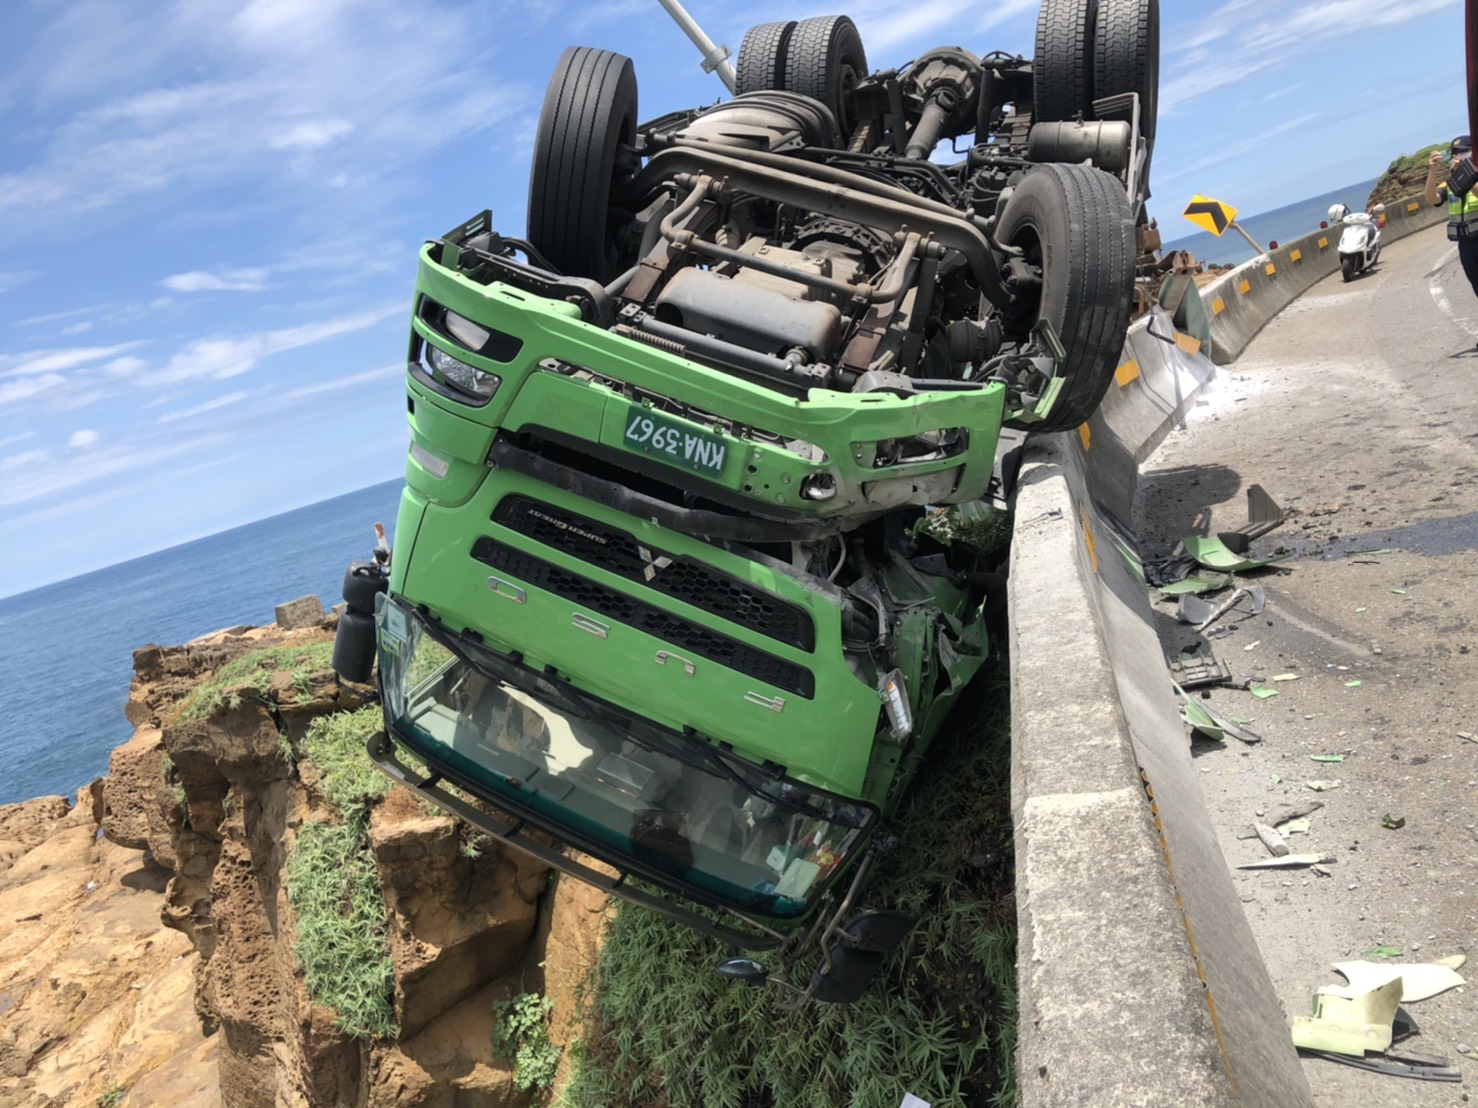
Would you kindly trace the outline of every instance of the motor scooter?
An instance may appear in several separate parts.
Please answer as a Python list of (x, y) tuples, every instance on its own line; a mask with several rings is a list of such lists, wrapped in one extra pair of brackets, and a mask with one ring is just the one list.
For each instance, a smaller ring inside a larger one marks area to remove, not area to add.
[(1381, 246), (1380, 224), (1384, 206), (1379, 204), (1374, 213), (1352, 212), (1343, 204), (1334, 204), (1329, 211), (1329, 223), (1343, 225), (1338, 250), (1343, 279), (1347, 282), (1363, 271), (1375, 265), (1379, 257)]

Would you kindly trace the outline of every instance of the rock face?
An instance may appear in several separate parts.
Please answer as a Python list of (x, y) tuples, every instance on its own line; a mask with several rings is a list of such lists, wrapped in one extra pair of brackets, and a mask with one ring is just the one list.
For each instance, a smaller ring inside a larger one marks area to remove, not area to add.
[(293, 948), (298, 921), (284, 887), (284, 870), (304, 823), (338, 818), (319, 791), (317, 769), (293, 755), (314, 718), (359, 704), (327, 671), (224, 689), (215, 709), (184, 719), (181, 702), (234, 657), (266, 647), (326, 643), (332, 631), (317, 623), (303, 630), (233, 628), (180, 647), (140, 649), (127, 712), (137, 731), (111, 757), (109, 773), (70, 804), (58, 796), (0, 808), (0, 1105), (91, 1105), (256, 1106), (524, 1105), (531, 1097), (516, 1088), (508, 1064), (491, 1056), (495, 1002), (546, 988), (555, 1000), (554, 1042), (567, 1044), (577, 989), (594, 960), (606, 899), (578, 884), (553, 885), (546, 867), (493, 842), (470, 840), (467, 829), (397, 788), (369, 811), (367, 835), (384, 898), (398, 1033), (394, 1040), (357, 1039), (336, 1026), (336, 1014), (311, 1000)]

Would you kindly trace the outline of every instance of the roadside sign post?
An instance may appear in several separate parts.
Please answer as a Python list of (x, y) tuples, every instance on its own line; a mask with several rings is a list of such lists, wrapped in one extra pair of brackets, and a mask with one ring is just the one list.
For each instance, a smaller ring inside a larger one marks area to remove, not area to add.
[(1234, 229), (1250, 244), (1258, 255), (1265, 253), (1265, 249), (1235, 220), (1237, 209), (1214, 199), (1196, 194), (1183, 213), (1183, 217), (1202, 229), (1218, 237), (1229, 229)]

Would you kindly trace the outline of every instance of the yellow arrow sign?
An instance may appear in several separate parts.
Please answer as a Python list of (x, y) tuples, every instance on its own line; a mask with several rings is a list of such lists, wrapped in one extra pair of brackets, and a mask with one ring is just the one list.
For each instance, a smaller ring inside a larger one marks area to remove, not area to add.
[(1195, 225), (1219, 237), (1231, 224), (1237, 215), (1237, 210), (1217, 200), (1197, 194), (1182, 214)]

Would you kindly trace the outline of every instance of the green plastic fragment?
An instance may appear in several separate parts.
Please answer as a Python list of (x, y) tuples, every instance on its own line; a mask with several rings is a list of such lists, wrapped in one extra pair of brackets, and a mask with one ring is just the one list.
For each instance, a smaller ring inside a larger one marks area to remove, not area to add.
[(1350, 688), (1360, 687), (1363, 682), (1357, 678), (1349, 681), (1345, 682), (1345, 687)]
[(1332, 763), (1342, 763), (1345, 757), (1341, 754), (1321, 754), (1317, 755), (1310, 755), (1310, 759), (1317, 762)]
[(1186, 700), (1182, 707), (1182, 717), (1194, 730), (1216, 741), (1225, 741), (1225, 731), (1219, 726), (1208, 712), (1193, 700)]
[(1280, 775), (1276, 773), (1270, 774), (1271, 782), (1276, 785), (1281, 783), (1282, 779)]
[(1257, 687), (1250, 690), (1253, 695), (1261, 699), (1268, 699), (1279, 695), (1279, 691), (1275, 689), (1261, 687)]
[(1368, 608), (1364, 606), (1360, 606), (1355, 609), (1355, 613), (1362, 613), (1368, 611)]
[(1200, 594), (1219, 591), (1232, 586), (1234, 579), (1231, 574), (1192, 574), (1178, 582), (1160, 587), (1159, 590), (1162, 595), (1174, 597), (1187, 594)]
[(1388, 813), (1382, 817), (1382, 826), (1386, 829), (1397, 830), (1403, 828), (1406, 822), (1404, 817), (1393, 817)]
[(1364, 957), (1375, 957), (1390, 958), (1402, 956), (1403, 950), (1387, 945), (1379, 945), (1363, 952)]
[(1245, 571), (1262, 568), (1282, 559), (1283, 556), (1267, 559), (1248, 559), (1231, 551), (1219, 538), (1208, 536), (1187, 536), (1181, 540), (1182, 546), (1195, 561), (1210, 569), (1225, 572)]
[(1405, 595), (1407, 590), (1403, 589), (1392, 589), (1391, 592), (1397, 595)]

